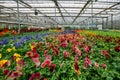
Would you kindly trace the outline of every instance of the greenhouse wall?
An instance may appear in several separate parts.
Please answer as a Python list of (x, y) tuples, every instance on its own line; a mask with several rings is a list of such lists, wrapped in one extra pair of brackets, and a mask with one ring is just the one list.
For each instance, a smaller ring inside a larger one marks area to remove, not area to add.
[(111, 16), (108, 17), (108, 21), (107, 18), (104, 24), (105, 27), (106, 25), (106, 29), (120, 29), (120, 14), (118, 15), (113, 15), (113, 17)]

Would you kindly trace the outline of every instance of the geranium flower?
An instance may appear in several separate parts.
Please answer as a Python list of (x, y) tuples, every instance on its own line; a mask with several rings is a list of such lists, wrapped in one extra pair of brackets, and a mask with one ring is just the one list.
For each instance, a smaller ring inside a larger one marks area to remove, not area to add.
[(69, 51), (68, 53), (65, 49), (63, 52), (64, 58), (70, 57), (69, 56)]
[(95, 63), (95, 67), (98, 68), (99, 66), (99, 65), (96, 61)]
[(91, 60), (89, 59), (88, 54), (85, 58), (84, 63), (84, 69), (88, 68), (87, 67), (87, 66), (91, 66), (92, 64)]
[(39, 71), (38, 73), (33, 73), (29, 79), (30, 80), (34, 80), (35, 79), (40, 80), (41, 75), (40, 75)]
[(101, 53), (108, 58), (110, 58), (110, 56), (106, 50), (101, 50)]
[(79, 69), (78, 62), (74, 62), (74, 69), (78, 76), (79, 75), (81, 74), (81, 73)]
[(56, 64), (52, 64), (49, 66), (50, 72), (53, 72), (56, 66)]
[(10, 51), (13, 49), (9, 48), (7, 50), (8, 52), (12, 52)]
[(114, 50), (117, 52), (120, 52), (120, 46), (115, 46)]
[(106, 68), (106, 64), (101, 64), (102, 68)]

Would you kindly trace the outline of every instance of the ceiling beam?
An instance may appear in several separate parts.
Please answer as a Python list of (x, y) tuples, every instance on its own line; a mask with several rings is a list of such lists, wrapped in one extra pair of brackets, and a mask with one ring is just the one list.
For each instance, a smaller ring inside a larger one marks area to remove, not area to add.
[(60, 8), (58, 4), (57, 0), (52, 0), (57, 8), (61, 16), (65, 23), (65, 20)]
[[(74, 9), (81, 9), (83, 7), (73, 7), (69, 6), (71, 7), (58, 7), (60, 8), (72, 9), (70, 8)], [(44, 8), (42, 9), (47, 8), (49, 9), (54, 8), (58, 8), (56, 7), (44, 7), (40, 6), (42, 7), (33, 7), (39, 9), (40, 9)], [(92, 9), (104, 9), (106, 8), (102, 8), (97, 7), (95, 8)], [(120, 9), (116, 8), (110, 8), (113, 10), (120, 10)], [(28, 7), (18, 7), (21, 8), (30, 8)], [(8, 7), (11, 8), (18, 8), (16, 7)], [(90, 9), (92, 8), (88, 8), (86, 9)]]
[(84, 10), (91, 1), (92, 0), (88, 0), (84, 6), (83, 7), (75, 18), (72, 22), (72, 25), (74, 23), (79, 16)]
[[(106, 16), (93, 16), (93, 18), (106, 18)], [(79, 16), (78, 18), (82, 17), (82, 18), (86, 17), (84, 18), (88, 17), (92, 17), (90, 16)], [(60, 16), (45, 16), (48, 17), (62, 17)], [(0, 16), (3, 17), (10, 17), (8, 16)], [(24, 16), (20, 15), (20, 17), (26, 17)], [(43, 16), (36, 16), (39, 17), (45, 17)], [(35, 16), (29, 16), (32, 17), (37, 17)], [(69, 16), (63, 16), (66, 17), (71, 17)], [(73, 17), (77, 17), (75, 16), (70, 16)], [(11, 17), (12, 17), (12, 16), (11, 15)]]
[[(33, 7), (32, 6), (26, 3), (22, 0), (19, 0), (19, 3), (26, 7), (29, 7), (31, 10)], [(52, 20), (52, 21), (58, 23), (56, 24), (60, 24), (53, 19), (45, 14), (44, 14), (40, 11), (38, 10), (36, 10), (40, 12), (39, 13), (43, 15), (45, 17), (47, 17)], [(14, 0), (15, 2), (17, 1), (15, 0)], [(36, 8), (34, 8), (34, 9), (35, 9)]]
[[(116, 6), (120, 4), (120, 2), (117, 3), (113, 5), (108, 8), (104, 9), (104, 10), (99, 12), (99, 13), (94, 14), (93, 17), (95, 17), (97, 15), (102, 14), (102, 12), (105, 12), (107, 10), (111, 9), (111, 8)], [(88, 18), (80, 22), (84, 22), (84, 21), (89, 19), (90, 18), (92, 17), (88, 17)]]

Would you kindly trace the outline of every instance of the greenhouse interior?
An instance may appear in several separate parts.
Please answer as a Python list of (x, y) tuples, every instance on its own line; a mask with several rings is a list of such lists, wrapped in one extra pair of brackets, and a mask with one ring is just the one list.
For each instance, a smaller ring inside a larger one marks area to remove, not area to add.
[(0, 80), (120, 80), (120, 0), (0, 0)]

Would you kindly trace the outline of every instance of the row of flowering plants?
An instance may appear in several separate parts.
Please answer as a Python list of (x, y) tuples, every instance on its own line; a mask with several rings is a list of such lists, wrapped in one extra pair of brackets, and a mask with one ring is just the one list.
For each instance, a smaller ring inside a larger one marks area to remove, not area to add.
[(107, 36), (93, 35), (92, 36), (84, 34), (79, 34), (74, 31), (65, 31), (58, 34), (56, 33), (41, 33), (29, 34), (18, 36), (14, 38), (2, 40), (0, 43), (0, 79), (3, 80), (119, 80), (120, 78), (120, 50), (120, 37), (115, 38), (109, 37), (109, 40)]

